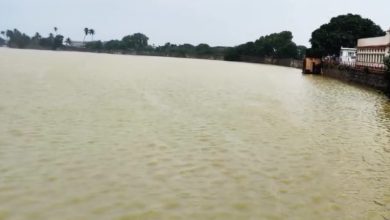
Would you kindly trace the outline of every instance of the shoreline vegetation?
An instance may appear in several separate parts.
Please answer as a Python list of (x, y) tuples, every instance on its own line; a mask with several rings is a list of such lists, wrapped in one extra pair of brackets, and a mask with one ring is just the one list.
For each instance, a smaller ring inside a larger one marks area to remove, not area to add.
[[(94, 29), (85, 28), (82, 30), (84, 34), (83, 41), (72, 41), (69, 37), (65, 39), (64, 35), (58, 33), (58, 27), (53, 27), (54, 33), (49, 33), (47, 37), (43, 37), (40, 33), (36, 33), (31, 37), (25, 33), (17, 29), (1, 31), (0, 42), (0, 46), (6, 45), (11, 48), (27, 49), (50, 50), (89, 52), (101, 53), (118, 54), (175, 57), (235, 61), (242, 61), (251, 62), (252, 58), (275, 59), (303, 59), (306, 47), (302, 46), (297, 46), (292, 40), (294, 35), (289, 31), (283, 31), (279, 33), (275, 33), (261, 37), (253, 43), (254, 48), (257, 52), (248, 54), (243, 53), (241, 58), (241, 52), (244, 52), (241, 45), (234, 47), (217, 46), (213, 47), (207, 44), (203, 43), (197, 45), (187, 44), (177, 44), (167, 43), (160, 46), (150, 45), (148, 36), (142, 33), (137, 33), (125, 36), (120, 40), (115, 39), (107, 41), (93, 40), (95, 33)], [(89, 34), (91, 36), (90, 41), (85, 41)], [(244, 57), (252, 57), (248, 61)]]
[[(83, 41), (73, 41), (68, 37), (65, 39), (64, 35), (60, 34), (58, 26), (53, 28), (54, 33), (49, 33), (47, 37), (43, 37), (38, 33), (31, 37), (17, 29), (2, 31), (0, 33), (0, 46), (6, 45), (11, 48), (30, 49), (73, 51), (118, 54), (171, 57), (194, 58), (233, 61), (270, 64), (294, 67), (299, 68), (298, 62), (305, 57), (315, 57), (329, 60), (337, 62), (341, 47), (349, 47), (353, 48), (357, 46), (357, 39), (362, 38), (382, 36), (386, 33), (380, 27), (371, 20), (355, 14), (347, 14), (333, 17), (330, 22), (322, 25), (317, 29), (313, 31), (310, 41), (312, 48), (307, 48), (296, 44), (293, 40), (293, 34), (289, 31), (284, 31), (263, 36), (256, 40), (232, 47), (219, 46), (213, 47), (207, 44), (203, 43), (196, 45), (188, 44), (176, 44), (168, 43), (158, 46), (150, 45), (148, 36), (142, 33), (137, 33), (124, 36), (121, 40), (115, 39), (107, 41), (94, 40), (95, 30), (90, 28), (85, 27), (82, 31), (83, 37)], [(386, 76), (390, 82), (390, 59), (388, 55), (383, 62), (387, 65)], [(89, 35), (90, 37), (89, 41), (85, 41)]]

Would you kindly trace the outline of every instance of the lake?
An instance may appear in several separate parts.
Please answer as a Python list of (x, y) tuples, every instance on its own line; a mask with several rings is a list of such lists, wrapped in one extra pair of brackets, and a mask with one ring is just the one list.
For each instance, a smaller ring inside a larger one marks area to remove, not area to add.
[(390, 219), (390, 102), (385, 96), (375, 91), (320, 76), (302, 75), (301, 70), (267, 65), (204, 60), (66, 52), (23, 50), (0, 48), (0, 220), (38, 219), (77, 220), (113, 219), (121, 220), (144, 219), (206, 219), (327, 220), (332, 219), (355, 220), (379, 220)]

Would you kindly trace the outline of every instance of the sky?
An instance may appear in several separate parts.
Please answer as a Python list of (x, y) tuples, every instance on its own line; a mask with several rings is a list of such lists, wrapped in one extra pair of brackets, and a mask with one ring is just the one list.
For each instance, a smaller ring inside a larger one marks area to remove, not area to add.
[(168, 42), (177, 44), (188, 43), (196, 45), (200, 43), (206, 43), (213, 46), (233, 46), (257, 39), (261, 36), (286, 30), (292, 31), (295, 42), (300, 45), (310, 46), (309, 40), (313, 31), (337, 15), (350, 13), (359, 14), (372, 20), (386, 31), (390, 26), (390, 0), (328, 0), (324, 1), (310, 0), (175, 0), (0, 0), (0, 30), (16, 28), (32, 36), (36, 31), (46, 37), (50, 32), (54, 32), (53, 27), (58, 27), (58, 33), (75, 40), (82, 40), (84, 36), (83, 28), (87, 27), (94, 29), (96, 33), (94, 38), (101, 40), (120, 39), (126, 35), (141, 32), (148, 36), (150, 44), (162, 45)]

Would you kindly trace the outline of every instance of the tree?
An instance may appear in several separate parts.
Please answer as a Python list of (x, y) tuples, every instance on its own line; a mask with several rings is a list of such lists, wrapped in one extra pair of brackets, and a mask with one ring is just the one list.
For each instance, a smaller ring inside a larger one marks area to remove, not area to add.
[(390, 95), (390, 50), (389, 53), (384, 59), (384, 63), (386, 67), (385, 77), (387, 81), (387, 90), (386, 92), (389, 97)]
[(86, 26), (86, 28), (84, 28), (84, 34), (85, 34), (83, 42), (84, 41), (85, 43), (85, 39), (88, 34), (89, 34), (89, 30)]
[(262, 37), (254, 42), (256, 50), (256, 55), (259, 56), (273, 58), (295, 58), (297, 55), (297, 48), (296, 44), (292, 41), (293, 37), (292, 33), (289, 31), (284, 31), (279, 33), (275, 33)]
[(369, 19), (363, 18), (360, 15), (348, 14), (346, 15), (342, 15), (332, 18), (329, 23), (325, 24), (321, 26), (312, 33), (312, 36), (310, 41), (312, 45), (312, 52), (320, 54), (323, 56), (330, 55), (334, 55), (338, 56), (340, 51), (340, 47), (356, 47), (358, 38), (376, 37), (384, 35), (386, 33), (379, 26)]
[(88, 32), (91, 36), (92, 37), (92, 41), (93, 41), (93, 37), (95, 33), (94, 29), (89, 29)]
[(13, 31), (11, 30), (7, 30), (6, 32), (6, 36), (9, 40), (13, 35)]
[(390, 52), (389, 50), (389, 54), (385, 57), (384, 62), (388, 72), (390, 72)]
[(51, 32), (47, 38), (41, 38), (39, 42), (39, 45), (42, 47), (50, 49), (54, 49), (54, 43), (55, 39), (53, 34)]
[(111, 40), (107, 42), (104, 45), (104, 49), (108, 51), (117, 51), (122, 49), (123, 48), (122, 45), (122, 41), (116, 40)]
[(4, 39), (0, 37), (0, 46), (6, 45), (5, 44), (5, 40)]
[(296, 59), (301, 59), (305, 58), (306, 54), (307, 47), (305, 46), (299, 45), (301, 46), (297, 46), (297, 55)]
[(5, 33), (7, 32), (4, 31), (2, 31), (0, 32), (2, 36), (3, 34), (4, 38), (6, 36)]
[(160, 55), (167, 56), (181, 57), (185, 57), (196, 56), (196, 47), (190, 44), (185, 44), (179, 45), (168, 43), (164, 44), (166, 45), (156, 47), (154, 50), (154, 52)]
[(101, 51), (103, 48), (103, 43), (100, 41), (94, 41), (86, 43), (86, 46), (85, 47), (90, 50), (95, 51)]
[(243, 57), (247, 56), (251, 57), (268, 58), (298, 58), (298, 48), (294, 42), (292, 41), (293, 37), (292, 33), (289, 31), (282, 31), (284, 32), (269, 34), (271, 35), (262, 36), (254, 42), (248, 42), (244, 44), (228, 49), (224, 57), (225, 60), (234, 61), (240, 61)]
[(195, 49), (197, 55), (202, 55), (200, 56), (207, 55), (211, 55), (212, 53), (211, 47), (207, 44), (200, 44), (196, 46)]
[(12, 30), (7, 30), (6, 35), (9, 39), (8, 44), (8, 46), (12, 47), (23, 48), (27, 47), (30, 43), (31, 40), (29, 36), (23, 33), (16, 29)]
[(65, 41), (65, 43), (69, 46), (71, 46), (72, 42), (70, 38), (68, 37)]
[(122, 45), (124, 49), (132, 49), (136, 50), (136, 51), (145, 49), (148, 45), (148, 42), (149, 38), (145, 35), (141, 33), (135, 33), (137, 34), (129, 35), (128, 35), (122, 38)]
[(33, 38), (34, 39), (39, 39), (37, 40), (41, 39), (41, 35), (37, 32), (36, 32)]
[(63, 46), (63, 41), (64, 37), (61, 35), (56, 35), (54, 38), (54, 43), (53, 41), (52, 49), (54, 50), (58, 49), (58, 48)]
[(41, 39), (43, 38), (41, 36), (37, 31), (34, 36), (31, 38), (32, 44), (37, 45), (39, 45)]

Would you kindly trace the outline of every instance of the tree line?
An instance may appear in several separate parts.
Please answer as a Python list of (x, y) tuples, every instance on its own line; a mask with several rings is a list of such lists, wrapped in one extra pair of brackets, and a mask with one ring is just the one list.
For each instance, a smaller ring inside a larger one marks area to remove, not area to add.
[(133, 53), (149, 55), (161, 56), (184, 57), (195, 57), (202, 58), (221, 59), (223, 58), (226, 47), (212, 47), (207, 44), (191, 45), (193, 44), (183, 44), (179, 45), (175, 44), (167, 43), (161, 46), (153, 46), (148, 43), (149, 39), (145, 34), (139, 33), (134, 34), (125, 36), (120, 40), (111, 40), (106, 42), (98, 41), (87, 42), (85, 46), (89, 50), (98, 52), (119, 53)]
[[(83, 28), (85, 46), (83, 50), (98, 52), (119, 53), (127, 53), (166, 56), (185, 57), (192, 57), (222, 59), (230, 61), (246, 61), (247, 57), (278, 59), (288, 58), (295, 59), (302, 59), (306, 55), (319, 57), (330, 56), (339, 57), (340, 47), (356, 47), (358, 38), (382, 36), (386, 33), (379, 26), (369, 19), (353, 14), (345, 14), (333, 18), (327, 23), (322, 25), (317, 29), (313, 31), (310, 40), (311, 48), (300, 46), (293, 42), (293, 34), (289, 31), (284, 31), (263, 36), (254, 41), (249, 42), (233, 47), (212, 47), (207, 44), (201, 44), (197, 45), (185, 44), (180, 45), (168, 43), (157, 47), (149, 44), (149, 39), (145, 34), (137, 33), (125, 36), (119, 40), (99, 41), (94, 41), (95, 30), (90, 28)], [(0, 37), (0, 45), (7, 43), (8, 47), (25, 48), (59, 49), (78, 50), (81, 48), (76, 48), (70, 38), (64, 40), (64, 36), (58, 33), (58, 27), (53, 27), (54, 33), (50, 33), (47, 37), (43, 37), (38, 33), (31, 37), (24, 33), (21, 33), (18, 29), (3, 31), (1, 33), (4, 38)], [(85, 42), (87, 35), (91, 35), (91, 41)]]
[(231, 48), (226, 52), (225, 56), (225, 60), (232, 61), (246, 61), (246, 57), (255, 57), (264, 58), (281, 59), (286, 58), (301, 59), (304, 57), (306, 48), (305, 46), (298, 46), (292, 41), (293, 37), (292, 33), (289, 31), (283, 31), (279, 33), (274, 33), (269, 35), (263, 36), (253, 42), (248, 42), (235, 47)]
[[(95, 34), (95, 30), (90, 28), (84, 28), (83, 31), (84, 35), (83, 42), (84, 46), (80, 48), (80, 46), (75, 46), (73, 41), (69, 38), (64, 39), (64, 35), (58, 34), (58, 27), (53, 27), (54, 33), (50, 33), (47, 37), (43, 37), (38, 33), (31, 37), (26, 34), (21, 32), (17, 29), (2, 31), (1, 34), (6, 39), (0, 38), (0, 46), (5, 44), (7, 42), (8, 47), (17, 48), (47, 49), (58, 50), (56, 49), (72, 50), (77, 50), (97, 52), (132, 54), (138, 54), (181, 57), (193, 57), (217, 59), (222, 59), (225, 51), (227, 47), (212, 47), (207, 44), (201, 44), (197, 45), (185, 44), (179, 45), (168, 43), (164, 45), (155, 47), (155, 46), (149, 44), (149, 39), (144, 33), (137, 33), (125, 36), (119, 40), (111, 40), (104, 42), (100, 40), (92, 40)], [(91, 41), (86, 41), (87, 35), (91, 35)]]
[[(21, 32), (17, 29), (9, 30), (5, 31), (1, 31), (1, 35), (7, 39), (7, 44), (9, 47), (18, 48), (35, 48), (52, 49), (56, 49), (63, 46), (63, 41), (64, 37), (62, 35), (58, 34), (57, 33), (58, 28), (54, 27), (56, 34), (50, 33), (47, 37), (43, 37), (38, 33), (31, 37), (26, 34)], [(6, 41), (2, 38), (0, 36), (0, 45), (4, 45)]]

